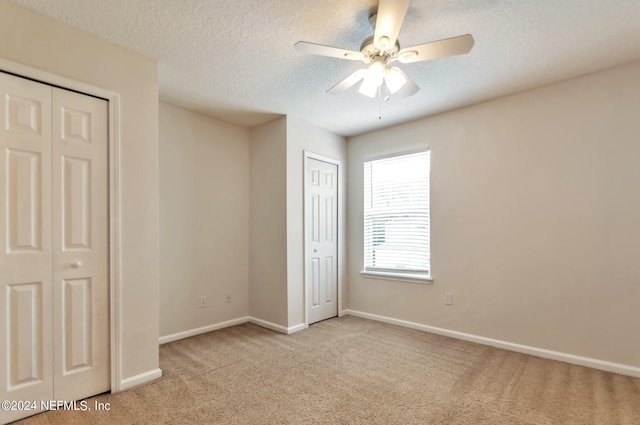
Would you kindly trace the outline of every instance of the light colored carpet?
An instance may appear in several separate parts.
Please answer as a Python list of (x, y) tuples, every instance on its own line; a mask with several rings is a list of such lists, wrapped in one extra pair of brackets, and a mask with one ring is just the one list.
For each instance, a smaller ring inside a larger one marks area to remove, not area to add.
[(112, 404), (110, 412), (47, 412), (20, 422), (26, 424), (297, 424), (490, 424), (495, 425), (595, 424), (640, 425), (640, 380), (628, 377), (525, 355), (353, 317), (347, 316), (312, 325), (308, 330), (291, 335), (282, 335), (251, 324), (245, 324), (163, 345), (160, 350), (160, 365), (165, 375), (160, 380), (118, 394), (98, 396), (88, 400), (91, 407), (95, 400)]

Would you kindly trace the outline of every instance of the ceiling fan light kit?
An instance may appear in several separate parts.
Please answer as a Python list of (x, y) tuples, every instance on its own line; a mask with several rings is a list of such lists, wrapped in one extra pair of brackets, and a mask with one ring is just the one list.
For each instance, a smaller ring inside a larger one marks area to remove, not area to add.
[(384, 76), (384, 81), (386, 86), (391, 94), (395, 94), (397, 92), (407, 83), (407, 79), (403, 73), (399, 71), (399, 68), (395, 67), (385, 69)]
[(400, 67), (390, 67), (389, 65), (396, 61), (404, 64), (469, 53), (474, 44), (473, 37), (469, 34), (422, 44), (401, 49), (397, 37), (411, 0), (380, 0), (377, 12), (369, 17), (369, 21), (374, 27), (374, 35), (366, 38), (362, 43), (359, 51), (355, 51), (301, 41), (297, 42), (294, 46), (297, 51), (306, 53), (350, 60), (359, 60), (369, 66), (354, 72), (326, 91), (330, 94), (342, 94), (362, 80), (358, 93), (371, 98), (381, 96), (383, 84), (387, 93), (408, 96), (415, 94), (419, 88)]
[(384, 61), (380, 59), (377, 59), (369, 66), (364, 75), (363, 81), (360, 87), (359, 92), (364, 95), (373, 98), (375, 97), (377, 92), (383, 81), (387, 69)]

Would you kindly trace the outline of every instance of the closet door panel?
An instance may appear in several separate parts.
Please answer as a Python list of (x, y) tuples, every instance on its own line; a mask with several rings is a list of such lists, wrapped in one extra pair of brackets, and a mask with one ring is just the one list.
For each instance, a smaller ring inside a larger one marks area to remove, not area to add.
[[(52, 248), (51, 206), (52, 202), (51, 163), (52, 158), (51, 141), (52, 87), (0, 72), (0, 322), (0, 400), (50, 400), (53, 396), (52, 343)], [(1, 410), (0, 422), (11, 421), (37, 412), (32, 410), (22, 411), (9, 411)]]
[(76, 400), (110, 390), (109, 347), (108, 229), (107, 125), (108, 119), (107, 101), (60, 89), (53, 89), (53, 271), (54, 357), (54, 394), (57, 399)]

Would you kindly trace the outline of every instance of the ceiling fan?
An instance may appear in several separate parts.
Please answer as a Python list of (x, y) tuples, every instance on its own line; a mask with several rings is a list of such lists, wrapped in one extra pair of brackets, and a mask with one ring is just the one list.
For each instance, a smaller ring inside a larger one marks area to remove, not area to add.
[(330, 94), (341, 94), (362, 80), (359, 91), (363, 95), (374, 98), (382, 95), (383, 83), (387, 93), (408, 96), (415, 94), (420, 89), (401, 68), (396, 66), (390, 67), (393, 62), (408, 63), (423, 61), (468, 53), (474, 45), (474, 40), (471, 34), (463, 35), (422, 44), (401, 49), (397, 37), (411, 0), (380, 0), (377, 12), (370, 16), (369, 21), (374, 27), (375, 33), (363, 41), (359, 51), (355, 51), (301, 41), (297, 42), (294, 46), (297, 51), (305, 53), (364, 62), (368, 67), (357, 70), (326, 91)]

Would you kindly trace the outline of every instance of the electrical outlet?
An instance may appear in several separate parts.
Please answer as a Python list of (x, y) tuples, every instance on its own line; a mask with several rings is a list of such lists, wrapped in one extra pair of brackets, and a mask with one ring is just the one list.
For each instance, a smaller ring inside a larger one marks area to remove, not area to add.
[(229, 293), (227, 293), (226, 296), (226, 303), (231, 303), (232, 301), (232, 295)]
[(202, 308), (206, 308), (207, 304), (207, 297), (205, 296), (201, 296), (200, 298), (200, 302), (199, 307)]
[(450, 292), (446, 292), (444, 296), (444, 304), (448, 305), (452, 305), (453, 303), (453, 294)]

